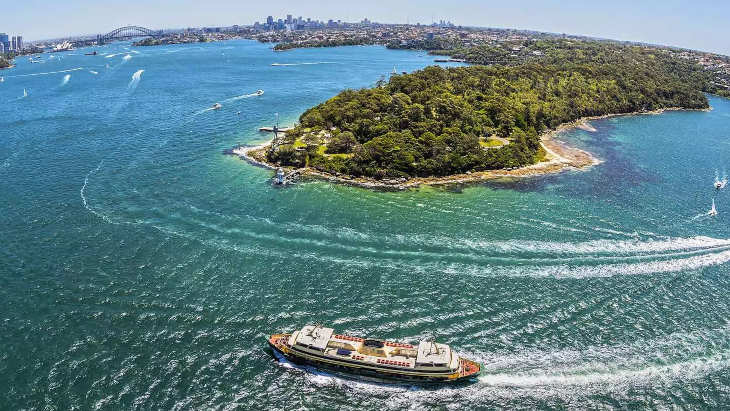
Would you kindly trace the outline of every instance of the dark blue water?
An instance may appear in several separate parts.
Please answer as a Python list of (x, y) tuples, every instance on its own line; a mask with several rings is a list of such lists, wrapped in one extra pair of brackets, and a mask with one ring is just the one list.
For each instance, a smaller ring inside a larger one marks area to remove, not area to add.
[[(730, 299), (730, 197), (712, 187), (716, 173), (722, 178), (730, 153), (730, 102), (712, 97), (712, 112), (674, 112), (653, 116), (624, 117), (593, 122), (596, 132), (573, 130), (560, 137), (597, 155), (604, 163), (591, 169), (526, 180), (396, 192), (376, 192), (311, 180), (284, 190), (269, 185), (270, 172), (221, 153), (238, 143), (253, 144), (267, 139), (256, 128), (273, 124), (277, 112), (283, 125), (292, 123), (307, 108), (347, 88), (367, 87), (392, 71), (413, 71), (433, 61), (420, 53), (361, 47), (273, 52), (263, 44), (239, 42), (129, 49), (125, 43), (98, 49), (103, 56), (82, 56), (84, 50), (42, 58), (42, 65), (20, 60), (0, 84), (0, 353), (0, 409), (453, 409), (720, 408), (730, 402), (730, 329), (727, 322)], [(485, 372), (474, 384), (438, 389), (381, 386), (348, 381), (276, 363), (264, 347), (267, 333), (293, 330), (313, 321), (329, 324), (344, 332), (412, 342), (432, 336), (483, 364)], [(720, 215), (706, 216), (714, 197)], [(217, 101), (222, 110), (206, 110)]]

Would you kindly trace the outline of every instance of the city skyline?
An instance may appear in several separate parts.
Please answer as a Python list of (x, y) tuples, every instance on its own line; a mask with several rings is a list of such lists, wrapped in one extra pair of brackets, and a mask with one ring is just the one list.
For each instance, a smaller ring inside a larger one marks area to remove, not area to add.
[(462, 26), (495, 27), (569, 34), (657, 44), (730, 54), (730, 46), (724, 40), (730, 33), (723, 21), (724, 12), (730, 11), (730, 6), (718, 0), (705, 1), (691, 5), (677, 0), (634, 2), (619, 0), (609, 3), (585, 3), (572, 0), (558, 1), (519, 0), (506, 4), (491, 1), (461, 0), (450, 2), (427, 0), (419, 2), (409, 0), (396, 4), (380, 0), (374, 0), (365, 5), (355, 5), (324, 1), (312, 1), (304, 4), (288, 0), (277, 0), (261, 4), (244, 4), (230, 0), (222, 0), (216, 3), (216, 7), (200, 8), (199, 3), (188, 0), (173, 1), (165, 0), (150, 4), (135, 0), (119, 3), (80, 0), (53, 13), (39, 13), (35, 11), (54, 8), (51, 0), (31, 0), (21, 3), (11, 3), (5, 10), (14, 19), (2, 23), (0, 31), (8, 33), (23, 33), (27, 41), (105, 33), (115, 28), (131, 24), (157, 29), (211, 26), (251, 25), (258, 21), (264, 24), (266, 16), (286, 19), (286, 15), (303, 16), (322, 21), (335, 20), (358, 22), (364, 19), (384, 23), (416, 23), (429, 24), (433, 21), (448, 20)]

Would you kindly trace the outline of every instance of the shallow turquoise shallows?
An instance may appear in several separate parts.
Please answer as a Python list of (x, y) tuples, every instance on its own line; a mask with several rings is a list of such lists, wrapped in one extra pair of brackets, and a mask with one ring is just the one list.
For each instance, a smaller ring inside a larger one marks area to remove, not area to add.
[[(730, 189), (717, 191), (712, 182), (730, 168), (730, 101), (711, 98), (712, 111), (615, 118), (593, 122), (596, 132), (573, 130), (560, 138), (593, 153), (604, 162), (591, 169), (523, 180), (395, 192), (370, 191), (313, 180), (283, 189), (270, 185), (271, 172), (222, 153), (237, 144), (254, 144), (268, 139), (257, 127), (293, 123), (303, 111), (346, 88), (368, 87), (393, 71), (413, 71), (434, 62), (423, 53), (360, 47), (272, 52), (267, 44), (240, 42), (136, 48), (120, 43), (96, 49), (102, 56), (83, 56), (94, 48), (40, 57), (38, 65), (19, 58), (17, 68), (0, 72), (0, 203), (0, 409), (68, 410), (381, 409), (472, 409), (721, 408), (730, 402)], [(483, 374), (472, 384), (431, 388), (375, 385), (347, 380), (275, 362), (267, 350), (265, 336), (319, 322), (351, 334), (413, 342), (432, 336), (483, 364)], [(714, 198), (719, 216), (707, 216)], [(206, 110), (219, 101), (221, 110)]]

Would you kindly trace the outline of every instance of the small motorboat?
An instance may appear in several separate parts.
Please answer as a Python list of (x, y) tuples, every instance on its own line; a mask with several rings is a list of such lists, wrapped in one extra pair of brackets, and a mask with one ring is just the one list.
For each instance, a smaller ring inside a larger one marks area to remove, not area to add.
[(237, 114), (239, 115), (243, 112), (240, 111), (238, 111)]
[(257, 90), (256, 95), (260, 95), (259, 96), (264, 94), (264, 91), (262, 90)]
[(708, 214), (711, 216), (716, 216), (718, 213), (716, 209), (715, 203), (713, 198), (712, 205), (712, 207)]
[(3, 82), (4, 82), (4, 77), (0, 77), (0, 83)]
[(723, 187), (723, 183), (720, 181), (716, 181), (714, 184), (715, 188), (718, 190), (722, 189)]
[(211, 108), (214, 110), (218, 110), (218, 109), (222, 108), (222, 105), (218, 103), (215, 103)]

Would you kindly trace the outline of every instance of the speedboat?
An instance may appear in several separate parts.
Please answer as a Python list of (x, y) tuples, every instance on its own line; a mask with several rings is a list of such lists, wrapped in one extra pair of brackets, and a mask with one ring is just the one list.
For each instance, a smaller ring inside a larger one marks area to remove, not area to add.
[(715, 188), (718, 190), (722, 189), (723, 187), (723, 183), (720, 181), (716, 181), (714, 184)]
[(211, 107), (213, 110), (217, 110), (221, 108), (222, 106), (221, 104), (217, 103), (216, 103)]
[(258, 95), (259, 95), (259, 96), (264, 94), (264, 91), (263, 90), (259, 90), (255, 93)]
[(0, 82), (4, 82), (4, 77), (0, 77)]

